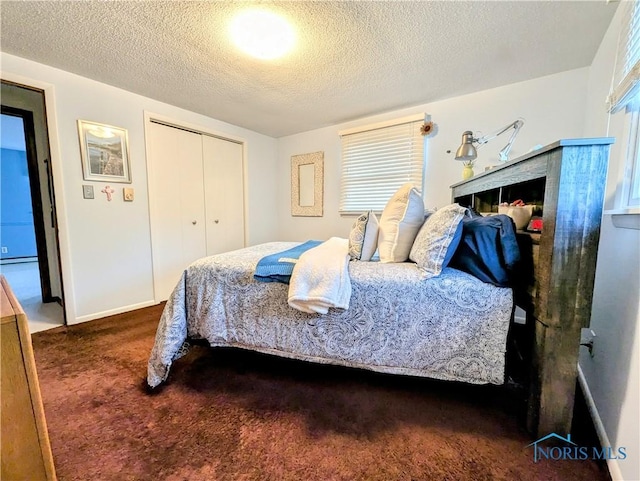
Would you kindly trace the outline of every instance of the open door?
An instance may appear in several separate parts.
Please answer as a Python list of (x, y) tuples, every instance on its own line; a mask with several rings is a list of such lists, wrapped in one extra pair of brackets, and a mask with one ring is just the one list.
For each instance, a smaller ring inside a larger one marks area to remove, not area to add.
[(2, 221), (0, 225), (2, 244), (0, 255), (3, 261), (11, 259), (19, 260), (37, 257), (43, 303), (55, 301), (52, 293), (46, 239), (41, 187), (38, 170), (33, 113), (29, 111), (2, 105), (1, 109), (3, 132), (1, 144), (2, 158)]

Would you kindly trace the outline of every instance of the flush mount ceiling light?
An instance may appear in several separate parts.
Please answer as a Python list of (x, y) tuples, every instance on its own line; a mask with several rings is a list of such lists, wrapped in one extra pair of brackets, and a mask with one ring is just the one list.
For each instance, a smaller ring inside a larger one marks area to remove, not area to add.
[(281, 57), (291, 49), (295, 41), (295, 33), (291, 25), (282, 17), (272, 12), (264, 10), (248, 10), (237, 15), (232, 21), (230, 27), (231, 38), (238, 48), (250, 55), (265, 60), (269, 60)]

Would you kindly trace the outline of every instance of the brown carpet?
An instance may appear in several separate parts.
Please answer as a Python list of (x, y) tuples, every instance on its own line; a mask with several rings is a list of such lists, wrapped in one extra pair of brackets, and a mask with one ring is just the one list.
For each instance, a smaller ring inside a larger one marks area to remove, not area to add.
[(161, 306), (33, 335), (33, 343), (57, 473), (60, 481), (81, 480), (208, 480), (297, 480), (607, 480), (606, 469), (592, 461), (533, 461), (532, 448), (524, 447), (533, 440), (518, 421), (518, 406), (505, 389), (376, 374), (363, 371), (292, 361), (238, 350), (197, 347), (174, 365), (167, 386), (150, 396), (142, 386)]

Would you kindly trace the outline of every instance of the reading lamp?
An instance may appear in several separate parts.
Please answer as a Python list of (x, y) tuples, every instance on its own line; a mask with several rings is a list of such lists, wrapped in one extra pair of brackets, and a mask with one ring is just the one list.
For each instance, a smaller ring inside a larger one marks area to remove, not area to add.
[(508, 156), (514, 141), (520, 129), (524, 123), (524, 119), (519, 119), (491, 134), (478, 138), (473, 138), (473, 132), (469, 131), (465, 131), (462, 135), (462, 143), (456, 152), (455, 159), (460, 161), (471, 162), (477, 158), (477, 147), (485, 144), (496, 137), (513, 128), (514, 130), (507, 144), (499, 153), (499, 160), (503, 162), (508, 161)]

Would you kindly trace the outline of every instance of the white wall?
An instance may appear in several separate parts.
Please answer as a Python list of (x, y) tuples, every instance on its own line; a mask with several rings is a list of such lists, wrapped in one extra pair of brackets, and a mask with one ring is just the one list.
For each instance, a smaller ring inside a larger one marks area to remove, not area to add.
[[(628, 459), (609, 464), (613, 479), (640, 480), (640, 234), (640, 230), (615, 227), (613, 216), (605, 211), (603, 218), (595, 283), (591, 327), (596, 333), (593, 359), (583, 348), (579, 362), (595, 409), (596, 424), (600, 429), (601, 441), (616, 447), (627, 446)], [(625, 164), (625, 138), (628, 116), (623, 112), (609, 116), (606, 112), (604, 102), (610, 88), (622, 9), (618, 10), (602, 42), (590, 70), (584, 136), (612, 136), (617, 138), (611, 150), (605, 205), (605, 209), (619, 208), (620, 177)]]
[[(426, 208), (440, 207), (451, 202), (450, 185), (461, 180), (462, 164), (454, 160), (455, 151), (460, 144), (463, 130), (481, 131), (485, 134), (492, 133), (520, 117), (526, 120), (514, 144), (509, 158), (515, 158), (526, 153), (537, 144), (546, 145), (562, 138), (582, 137), (584, 125), (585, 99), (589, 69), (583, 68), (475, 93), (429, 104), (421, 105), (355, 121), (281, 138), (278, 143), (279, 188), (278, 207), (281, 238), (289, 240), (323, 239), (334, 235), (346, 237), (354, 217), (341, 217), (338, 213), (340, 190), (340, 141), (338, 131), (348, 128), (423, 112), (428, 114), (438, 127), (437, 133), (428, 139), (426, 151), (427, 160), (424, 199)], [(324, 214), (322, 218), (291, 217), (290, 208), (290, 156), (324, 150), (325, 165)], [(479, 172), (489, 165), (498, 163), (497, 154), (506, 144), (511, 135), (507, 132), (479, 149), (475, 171)]]
[[(248, 243), (253, 244), (273, 240), (277, 237), (276, 205), (272, 188), (276, 181), (276, 140), (272, 138), (57, 69), (3, 53), (1, 53), (2, 79), (26, 78), (28, 84), (32, 81), (41, 86), (46, 84), (55, 97), (55, 105), (48, 115), (57, 128), (53, 141), (54, 181), (60, 226), (64, 286), (68, 323), (75, 323), (148, 305), (154, 302), (144, 136), (143, 112), (147, 110), (171, 118), (241, 138), (246, 141), (248, 158)], [(132, 184), (110, 184), (116, 191), (112, 203), (99, 191), (107, 184), (83, 181), (76, 119), (89, 120), (122, 127), (128, 130), (132, 177)], [(135, 202), (123, 203), (121, 188), (125, 186), (135, 188)], [(96, 199), (83, 200), (81, 184), (93, 184)]]

